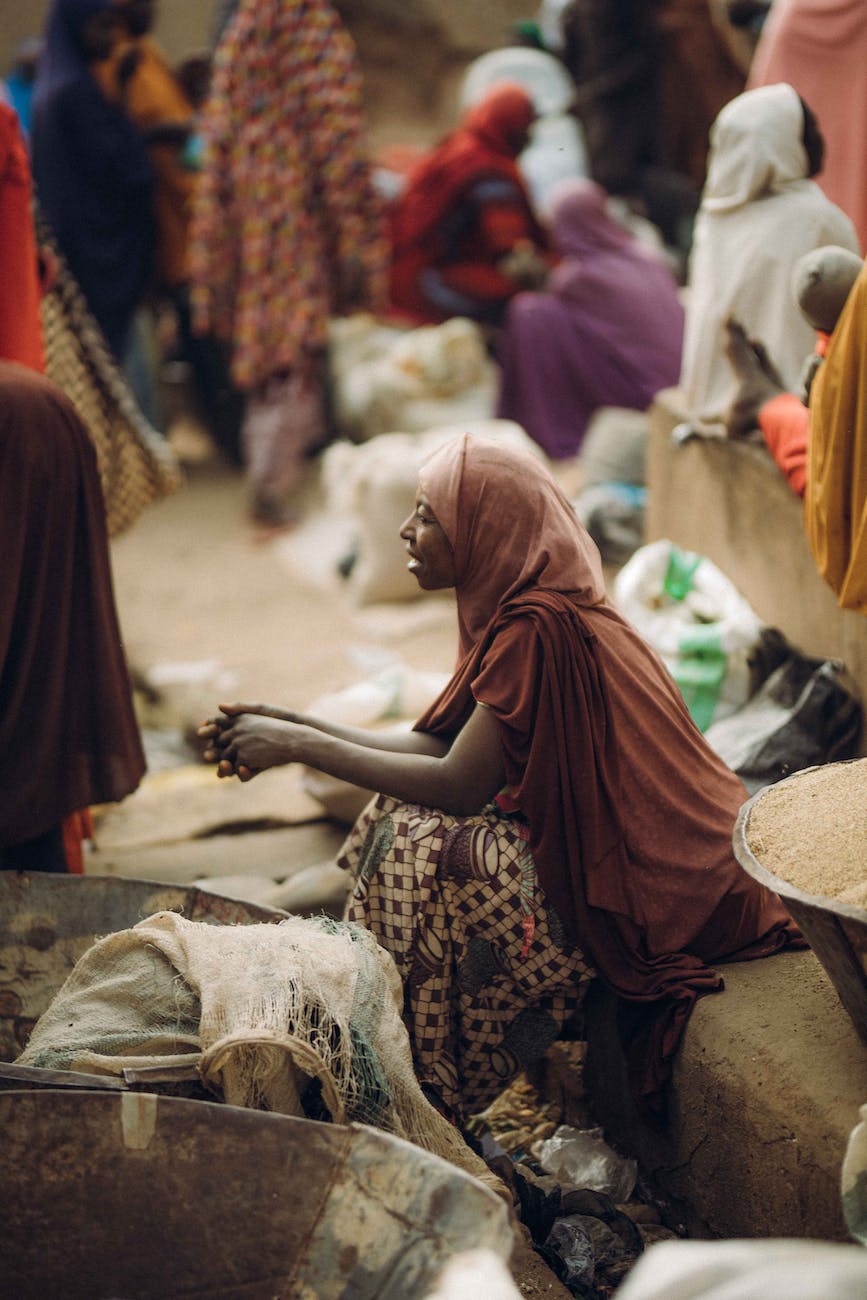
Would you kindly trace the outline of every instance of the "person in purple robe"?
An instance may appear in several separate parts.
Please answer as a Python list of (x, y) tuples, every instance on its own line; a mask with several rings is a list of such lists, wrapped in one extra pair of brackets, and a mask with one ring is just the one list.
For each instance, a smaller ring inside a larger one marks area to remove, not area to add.
[(578, 452), (591, 417), (598, 408), (608, 406), (645, 410), (659, 390), (679, 382), (684, 316), (675, 278), (658, 253), (635, 237), (608, 214), (606, 191), (588, 179), (565, 180), (551, 195), (551, 229), (553, 246), (560, 259), (542, 292), (523, 292), (511, 300), (499, 353), (502, 374), (496, 415), (518, 422), (553, 460), (569, 459)]

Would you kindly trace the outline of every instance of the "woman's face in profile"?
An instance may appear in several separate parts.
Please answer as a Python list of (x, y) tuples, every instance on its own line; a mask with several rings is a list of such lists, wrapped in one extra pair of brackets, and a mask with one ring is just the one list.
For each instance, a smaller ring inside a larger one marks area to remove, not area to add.
[(401, 527), (400, 536), (406, 543), (406, 548), (410, 557), (407, 567), (423, 590), (437, 590), (454, 587), (456, 579), (454, 557), (452, 548), (426, 497), (419, 490), (415, 508)]

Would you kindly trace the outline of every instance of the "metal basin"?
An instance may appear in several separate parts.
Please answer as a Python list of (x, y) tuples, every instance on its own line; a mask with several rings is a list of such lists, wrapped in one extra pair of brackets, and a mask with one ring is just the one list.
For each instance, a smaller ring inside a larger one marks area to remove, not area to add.
[(0, 871), (0, 1061), (14, 1061), (26, 1044), (35, 1021), (44, 1012), (78, 960), (97, 938), (129, 927), (160, 910), (175, 910), (190, 919), (218, 924), (251, 924), (282, 920), (287, 912), (228, 899), (193, 887), (124, 878), (74, 876)]
[[(743, 805), (736, 820), (733, 837), (734, 852), (741, 866), (755, 879), (779, 895), (823, 966), (862, 1040), (867, 1041), (867, 910), (829, 897), (807, 893), (767, 869), (754, 853), (748, 841), (750, 817), (759, 802), (770, 790), (804, 780), (819, 769), (813, 766), (796, 773), (775, 785), (760, 791)], [(825, 769), (848, 767), (849, 763), (825, 765)]]
[(446, 1162), (402, 1140), (361, 1125), (338, 1126), (221, 1105), (138, 1093), (44, 1091), (0, 1093), (0, 1195), (3, 1205), (3, 1294), (17, 1297), (145, 1300), (192, 1296), (239, 1300), (332, 1300), (402, 1300), (425, 1295), (449, 1256), (484, 1245), (507, 1257), (513, 1244), (505, 1204), (484, 1186)]

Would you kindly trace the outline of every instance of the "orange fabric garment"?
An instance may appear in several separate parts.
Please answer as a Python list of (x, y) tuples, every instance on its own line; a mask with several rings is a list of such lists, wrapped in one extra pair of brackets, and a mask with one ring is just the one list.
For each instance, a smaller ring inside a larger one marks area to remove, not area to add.
[(17, 362), (40, 372), (44, 370), (44, 355), (39, 303), (40, 293), (36, 243), (31, 209), (32, 189), (30, 166), (17, 115), (10, 107), (0, 102), (0, 358)]
[[(134, 124), (143, 134), (156, 127), (191, 122), (194, 109), (156, 42), (146, 35), (130, 43), (119, 44), (109, 59), (93, 67), (94, 74), (107, 98), (123, 107)], [(167, 288), (177, 287), (187, 279), (187, 251), (195, 175), (183, 166), (179, 145), (162, 141), (147, 146), (155, 177), (154, 206), (158, 232), (156, 259), (157, 274)], [(118, 65), (132, 47), (139, 53), (139, 63), (122, 94), (118, 77)]]
[(783, 393), (761, 406), (758, 417), (758, 422), (772, 457), (785, 476), (791, 488), (798, 496), (803, 497), (805, 493), (809, 434), (809, 410), (798, 397), (790, 393)]
[(815, 112), (827, 145), (823, 169), (815, 179), (830, 200), (842, 208), (855, 224), (862, 249), (867, 248), (867, 6), (863, 0), (775, 0), (761, 33), (749, 73), (748, 88), (787, 81)]
[(658, 1095), (696, 998), (723, 987), (710, 963), (761, 956), (803, 941), (776, 897), (748, 877), (732, 856), (732, 829), (746, 790), (695, 728), (677, 687), (657, 656), (605, 599), (598, 552), (561, 490), (536, 457), (466, 435), (440, 450), (421, 468), (420, 485), (454, 550), (461, 647), (457, 671), (439, 698), (416, 724), (418, 729), (452, 737), (465, 723), (478, 700), (493, 710), (498, 719), (509, 789), (530, 827), (530, 846), (546, 897), (598, 973), (628, 1004), (625, 1044), (635, 1093), (646, 1098)]
[(867, 614), (867, 266), (861, 272), (846, 301), (828, 346), (825, 359), (813, 382), (810, 397), (810, 428), (805, 509), (805, 521), (809, 543), (821, 575), (836, 593), (840, 607)]

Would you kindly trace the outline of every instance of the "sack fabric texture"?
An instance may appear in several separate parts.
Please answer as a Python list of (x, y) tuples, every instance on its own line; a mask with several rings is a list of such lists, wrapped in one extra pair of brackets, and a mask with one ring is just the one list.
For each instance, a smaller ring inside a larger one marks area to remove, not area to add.
[(120, 1076), (124, 1069), (183, 1063), (196, 1064), (203, 1083), (228, 1104), (303, 1117), (311, 1088), (334, 1122), (362, 1122), (401, 1136), (459, 1166), (502, 1194), (505, 1189), (449, 1122), (427, 1101), (415, 1077), (407, 1032), (401, 1018), (403, 991), (393, 960), (361, 926), (329, 919), (292, 917), (277, 925), (217, 926), (191, 921), (173, 912), (160, 912), (129, 929), (102, 938), (84, 954), (36, 1026), (18, 1064)]

